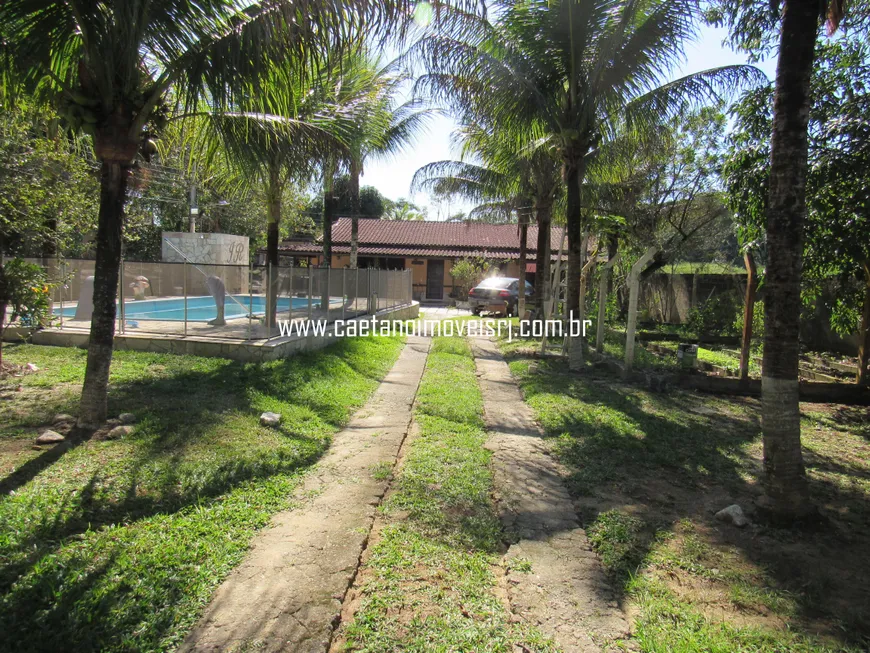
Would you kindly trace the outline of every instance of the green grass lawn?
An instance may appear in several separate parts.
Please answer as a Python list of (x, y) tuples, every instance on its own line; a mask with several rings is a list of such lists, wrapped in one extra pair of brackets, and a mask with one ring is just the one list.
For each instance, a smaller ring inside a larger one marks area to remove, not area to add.
[[(290, 496), (302, 473), (325, 451), (331, 436), (370, 395), (395, 360), (402, 346), (399, 338), (347, 339), (321, 352), (265, 364), (243, 364), (226, 360), (117, 351), (113, 361), (109, 400), (110, 414), (133, 412), (138, 418), (134, 434), (121, 440), (83, 443), (64, 449), (32, 451), (35, 427), (49, 422), (55, 412), (75, 412), (85, 361), (83, 350), (20, 345), (4, 348), (7, 361), (18, 363), (34, 362), (41, 371), (6, 383), (20, 383), (22, 388), (0, 403), (0, 647), (7, 651), (153, 651), (170, 649), (179, 644), (222, 579), (242, 560), (253, 534), (267, 524), (272, 514), (290, 506)], [(281, 413), (284, 421), (277, 431), (259, 426), (258, 417), (264, 409)]]
[(347, 650), (389, 653), (396, 651), (548, 651), (550, 646), (540, 634), (513, 622), (496, 591), (498, 567), (503, 544), (501, 526), (491, 501), (492, 479), (489, 464), (491, 454), (484, 447), (483, 405), (471, 353), (464, 338), (435, 338), (419, 393), (415, 417), (420, 432), (411, 443), (383, 508), (383, 528), (373, 536), (371, 555), (360, 571), (362, 598), (353, 620), (340, 632)]
[(870, 409), (818, 404), (803, 404), (802, 436), (812, 496), (831, 523), (819, 532), (794, 532), (754, 524), (742, 530), (715, 520), (712, 513), (735, 502), (749, 511), (760, 492), (761, 455), (759, 403), (750, 399), (717, 397), (684, 392), (654, 393), (614, 381), (569, 374), (562, 359), (532, 360), (527, 350), (507, 347), (511, 369), (545, 429), (554, 452), (569, 468), (568, 484), (595, 550), (632, 607), (636, 639), (643, 651), (745, 651), (760, 652), (866, 650), (870, 640), (870, 504)]

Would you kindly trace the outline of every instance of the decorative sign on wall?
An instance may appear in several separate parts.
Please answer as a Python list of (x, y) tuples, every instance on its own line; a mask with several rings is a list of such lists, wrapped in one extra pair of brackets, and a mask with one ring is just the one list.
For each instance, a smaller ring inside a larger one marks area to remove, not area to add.
[(162, 258), (163, 262), (182, 262), (186, 261), (190, 263), (220, 265), (249, 265), (249, 237), (226, 234), (214, 233), (163, 232)]

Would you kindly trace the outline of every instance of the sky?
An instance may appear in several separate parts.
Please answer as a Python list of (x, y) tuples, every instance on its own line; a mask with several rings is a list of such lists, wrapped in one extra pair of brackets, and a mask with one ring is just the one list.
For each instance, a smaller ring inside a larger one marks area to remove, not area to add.
[[(382, 194), (393, 200), (405, 197), (419, 205), (428, 207), (430, 220), (445, 219), (448, 215), (471, 208), (468, 204), (457, 202), (440, 207), (433, 205), (427, 194), (410, 195), (410, 182), (416, 170), (431, 162), (457, 158), (457, 153), (451, 149), (451, 136), (457, 124), (448, 116), (437, 116), (430, 123), (429, 129), (418, 137), (414, 145), (392, 160), (368, 162), (362, 180), (362, 184), (376, 187)], [(673, 74), (676, 78), (714, 67), (747, 63), (745, 56), (734, 52), (722, 43), (727, 31), (719, 28), (703, 27), (699, 39), (686, 48), (686, 63)], [(772, 79), (775, 71), (775, 60), (768, 60), (756, 65)]]

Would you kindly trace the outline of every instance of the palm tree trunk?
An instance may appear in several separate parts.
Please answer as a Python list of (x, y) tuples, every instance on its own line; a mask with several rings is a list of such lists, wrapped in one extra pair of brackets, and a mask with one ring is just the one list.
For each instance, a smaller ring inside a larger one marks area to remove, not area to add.
[(105, 422), (107, 415), (107, 393), (115, 327), (117, 294), (121, 253), (123, 220), (129, 169), (129, 165), (116, 161), (103, 161), (101, 173), (101, 196), (96, 243), (93, 308), (87, 361), (81, 399), (78, 423), (82, 428), (95, 429)]
[[(583, 319), (580, 304), (581, 280), (585, 240), (583, 233), (580, 194), (581, 185), (584, 175), (582, 159), (578, 160), (568, 158), (565, 163), (564, 176), (567, 187), (567, 211), (566, 216), (568, 252), (566, 310), (569, 327), (572, 333), (578, 328), (574, 323)], [(569, 337), (569, 370), (580, 370), (584, 363), (583, 340), (582, 335)]]
[(528, 222), (527, 209), (523, 208), (520, 212), (519, 221), (519, 237), (520, 241), (519, 246), (519, 279), (517, 309), (517, 314), (522, 320), (525, 310), (525, 299), (526, 269), (527, 265), (526, 260), (527, 252), (528, 230)]
[(267, 284), (268, 289), (266, 323), (266, 327), (270, 329), (276, 326), (278, 290), (279, 258), (279, 234), (282, 208), (281, 203), (282, 192), (280, 178), (280, 169), (275, 166), (270, 166), (269, 177), (269, 183), (267, 192), (268, 208), (267, 243), (267, 263), (268, 267)]
[(543, 319), (546, 305), (550, 298), (550, 284), (551, 236), (552, 206), (545, 200), (538, 200), (535, 207), (538, 229), (536, 261), (535, 292), (535, 306), (538, 319)]
[(350, 266), (353, 269), (357, 268), (359, 229), (360, 203), (360, 183), (361, 167), (355, 158), (351, 160), (349, 185), (351, 209), (351, 218), (352, 222), (351, 231)]
[(808, 146), (808, 118), (810, 106), (810, 80), (814, 62), (814, 51), (819, 25), (819, 0), (785, 0), (775, 89), (767, 227), (767, 245), (769, 256), (766, 272), (767, 285), (762, 385), (762, 425), (766, 479), (770, 516), (778, 522), (788, 523), (811, 515), (816, 510), (810, 501), (801, 449), (798, 378), (800, 302), (803, 229), (806, 213), (806, 189)]
[(337, 200), (334, 194), (334, 186), (336, 170), (335, 160), (329, 159), (324, 166), (323, 230), (323, 246), (324, 256), (319, 279), (321, 306), (324, 316), (328, 315), (330, 294), (329, 289), (329, 275), (328, 268), (331, 268), (332, 258), (332, 228), (337, 210)]

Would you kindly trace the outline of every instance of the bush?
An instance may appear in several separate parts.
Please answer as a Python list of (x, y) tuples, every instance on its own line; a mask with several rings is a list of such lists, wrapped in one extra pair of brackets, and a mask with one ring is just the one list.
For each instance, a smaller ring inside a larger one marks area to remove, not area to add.
[[(756, 302), (753, 315), (752, 332), (752, 341), (762, 341), (764, 334), (764, 306), (763, 302)], [(738, 335), (742, 335), (744, 323), (744, 311), (741, 309), (734, 321), (733, 328)]]
[(469, 291), (472, 288), (485, 278), (493, 266), (492, 262), (482, 257), (474, 257), (470, 258), (464, 258), (454, 263), (451, 272), (456, 287), (454, 292), (457, 299), (466, 299)]
[(714, 335), (729, 336), (740, 335), (742, 328), (742, 305), (735, 293), (724, 293), (712, 297), (701, 303), (690, 311), (685, 326), (685, 331), (696, 338), (705, 335)]
[(8, 323), (18, 320), (21, 325), (27, 327), (35, 327), (45, 324), (49, 321), (51, 304), (50, 295), (52, 284), (49, 284), (45, 269), (39, 265), (26, 262), (18, 257), (4, 263), (0, 272), (0, 305), (10, 313)]

